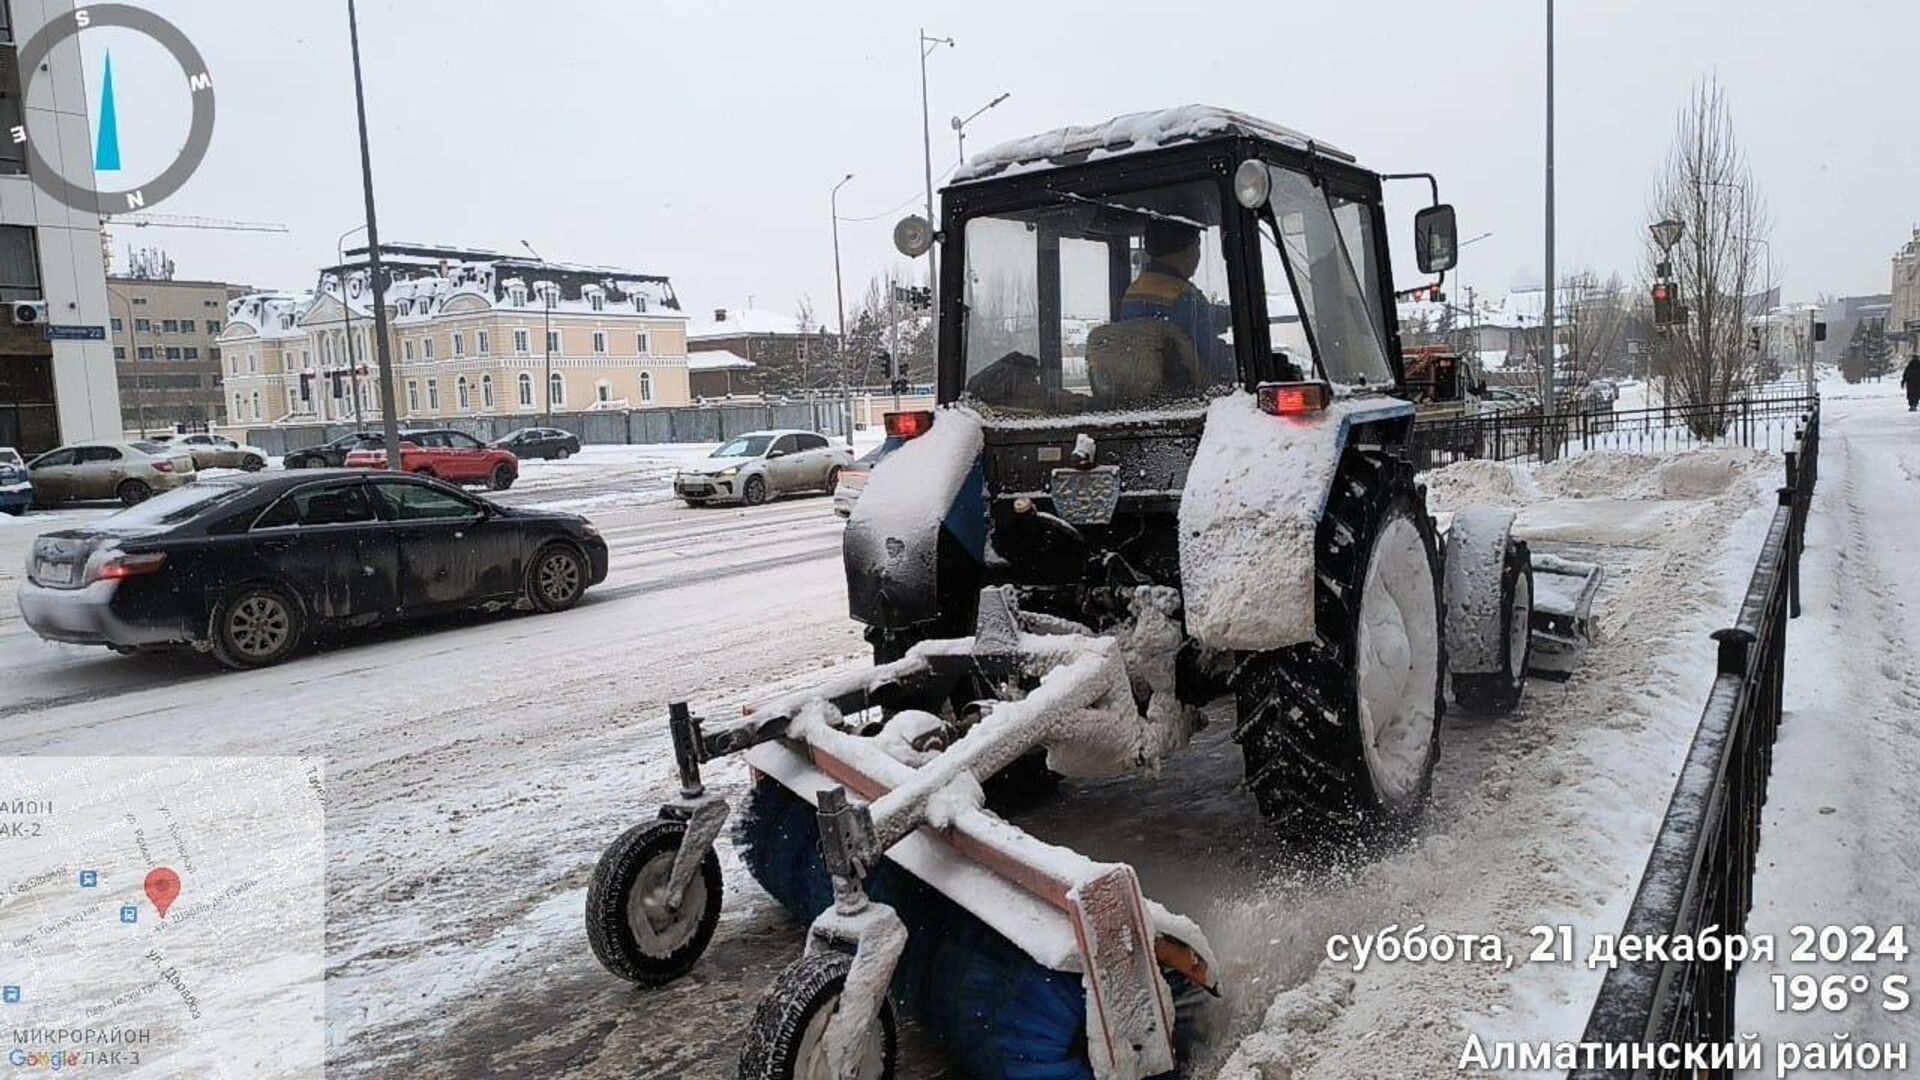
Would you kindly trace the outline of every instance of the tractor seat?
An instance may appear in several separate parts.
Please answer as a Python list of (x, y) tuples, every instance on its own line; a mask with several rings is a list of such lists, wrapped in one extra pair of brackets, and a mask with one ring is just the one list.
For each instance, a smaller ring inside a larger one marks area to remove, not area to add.
[(1090, 331), (1085, 349), (1094, 409), (1112, 409), (1138, 406), (1167, 398), (1193, 394), (1206, 385), (1194, 345), (1180, 328), (1165, 319), (1145, 317), (1105, 324)]

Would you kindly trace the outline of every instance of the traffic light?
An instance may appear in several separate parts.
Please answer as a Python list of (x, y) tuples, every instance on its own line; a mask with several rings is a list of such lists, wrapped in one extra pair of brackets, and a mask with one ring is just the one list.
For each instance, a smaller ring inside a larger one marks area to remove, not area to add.
[(1675, 325), (1679, 321), (1675, 296), (1676, 290), (1672, 282), (1660, 281), (1652, 285), (1652, 296), (1655, 324), (1661, 326)]
[(1748, 348), (1752, 351), (1758, 352), (1761, 347), (1760, 333), (1758, 328), (1749, 328)]
[(1827, 338), (1827, 324), (1823, 321), (1815, 321), (1813, 324), (1813, 340), (1816, 342), (1824, 342)]

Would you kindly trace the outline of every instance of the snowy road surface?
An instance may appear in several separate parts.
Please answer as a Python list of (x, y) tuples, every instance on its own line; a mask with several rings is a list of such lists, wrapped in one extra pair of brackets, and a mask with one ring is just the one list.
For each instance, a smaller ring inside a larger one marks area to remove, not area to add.
[[(576, 610), (556, 616), (461, 619), (384, 631), (265, 672), (225, 673), (204, 662), (43, 645), (20, 624), (10, 593), (32, 528), (0, 525), (0, 754), (274, 754), (323, 756), (328, 766), (328, 1043), (333, 1075), (515, 1075), (731, 1077), (743, 1027), (767, 982), (798, 952), (802, 933), (776, 911), (721, 842), (730, 895), (714, 945), (692, 975), (664, 991), (635, 991), (602, 972), (586, 948), (580, 919), (587, 875), (608, 840), (651, 814), (674, 785), (663, 716), (671, 699), (719, 710), (774, 682), (797, 683), (866, 652), (845, 611), (837, 519), (824, 498), (800, 498), (750, 510), (689, 510), (644, 494), (615, 498), (585, 469), (553, 468), (508, 495), (511, 503), (577, 504), (598, 522), (612, 547), (612, 576)], [(1604, 559), (1612, 575), (1599, 603), (1603, 638), (1569, 684), (1534, 683), (1521, 713), (1502, 721), (1450, 714), (1433, 806), (1418, 844), (1334, 870), (1294, 866), (1248, 805), (1224, 716), (1161, 781), (1078, 785), (1025, 821), (1041, 834), (1139, 865), (1149, 894), (1199, 919), (1222, 954), (1228, 998), (1209, 1015), (1209, 1049), (1187, 1074), (1264, 1078), (1260, 1064), (1290, 1063), (1298, 1077), (1416, 1077), (1456, 1060), (1466, 1029), (1540, 1037), (1578, 1034), (1592, 986), (1561, 968), (1497, 973), (1466, 967), (1376, 966), (1356, 977), (1318, 963), (1327, 933), (1422, 921), (1437, 929), (1503, 933), (1516, 944), (1534, 921), (1617, 927), (1704, 693), (1713, 650), (1705, 632), (1726, 621), (1760, 538), (1775, 460), (1713, 451), (1665, 458), (1604, 455), (1528, 472), (1469, 463), (1432, 479), (1439, 509), (1485, 500), (1515, 506), (1537, 547)], [(903, 1076), (947, 1076), (938, 1056), (910, 1043)], [(731, 762), (708, 772), (722, 793), (740, 792), (745, 771)]]

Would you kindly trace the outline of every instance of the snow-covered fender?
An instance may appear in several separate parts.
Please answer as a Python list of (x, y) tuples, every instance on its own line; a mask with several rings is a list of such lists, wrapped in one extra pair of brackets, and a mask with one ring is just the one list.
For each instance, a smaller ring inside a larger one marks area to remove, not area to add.
[(1338, 397), (1323, 412), (1280, 418), (1260, 411), (1253, 395), (1242, 392), (1213, 401), (1208, 410), (1202, 438), (1184, 485), (1179, 514), (1181, 583), (1187, 633), (1202, 645), (1213, 649), (1267, 651), (1311, 640), (1315, 633), (1315, 539), (1337, 468), (1352, 431), (1358, 425), (1412, 421), (1412, 404), (1385, 397)]
[(1476, 674), (1500, 672), (1504, 669), (1507, 644), (1504, 633), (1502, 588), (1515, 516), (1513, 511), (1476, 505), (1455, 513), (1446, 535), (1443, 586), (1444, 628), (1450, 672)]
[(948, 405), (938, 410), (928, 432), (901, 445), (875, 466), (848, 521), (842, 546), (852, 618), (868, 625), (897, 629), (930, 622), (942, 616), (943, 584), (960, 595), (972, 595), (974, 582), (940, 582), (943, 545), (952, 558), (983, 566), (988, 524), (982, 455), (983, 437), (979, 418), (963, 407)]

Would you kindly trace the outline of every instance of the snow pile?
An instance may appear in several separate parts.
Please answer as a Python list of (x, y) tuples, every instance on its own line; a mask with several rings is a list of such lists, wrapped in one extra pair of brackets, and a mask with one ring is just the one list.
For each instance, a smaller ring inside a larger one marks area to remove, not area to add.
[(1186, 478), (1179, 512), (1180, 563), (1189, 635), (1214, 649), (1273, 649), (1309, 640), (1315, 633), (1313, 600), (1315, 535), (1350, 423), (1410, 409), (1402, 403), (1368, 399), (1340, 399), (1312, 419), (1279, 418), (1259, 411), (1254, 396), (1242, 391), (1216, 400), (1208, 408), (1203, 437)]
[(1441, 506), (1459, 508), (1481, 504), (1511, 507), (1526, 505), (1539, 500), (1544, 494), (1533, 480), (1527, 466), (1487, 460), (1467, 460), (1422, 474), (1421, 479), (1427, 486), (1431, 503)]

